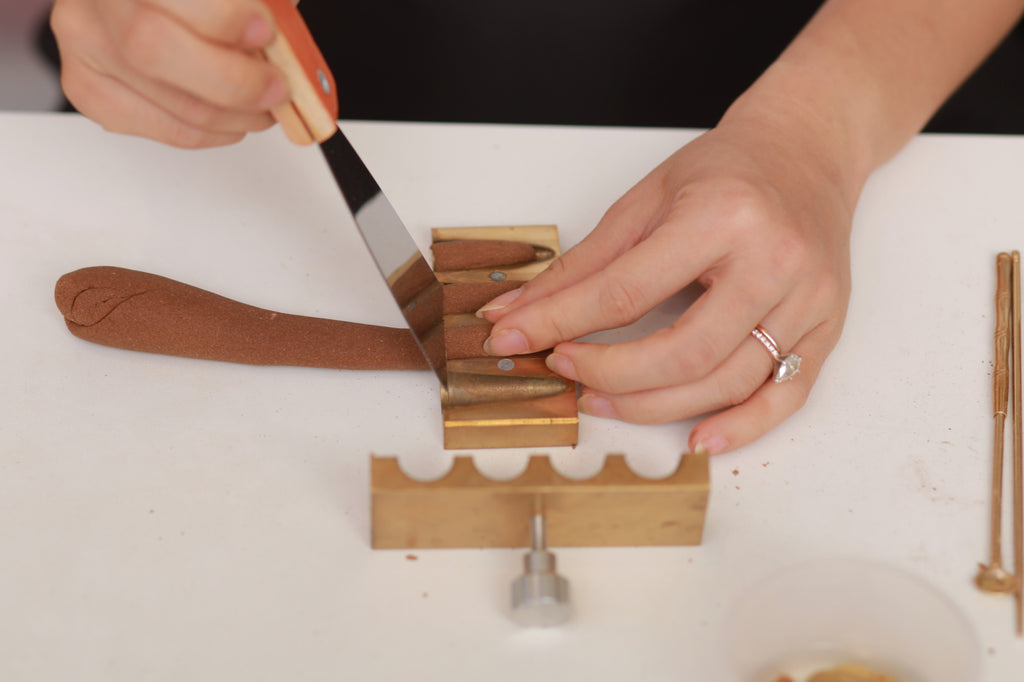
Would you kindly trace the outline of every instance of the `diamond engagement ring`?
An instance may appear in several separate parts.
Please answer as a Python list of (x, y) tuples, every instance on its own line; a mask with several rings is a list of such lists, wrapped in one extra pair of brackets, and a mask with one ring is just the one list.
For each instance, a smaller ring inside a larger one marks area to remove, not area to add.
[(791, 380), (798, 372), (803, 358), (799, 355), (794, 353), (782, 354), (773, 337), (759, 324), (751, 333), (768, 351), (772, 356), (775, 362), (775, 367), (773, 381), (777, 383)]

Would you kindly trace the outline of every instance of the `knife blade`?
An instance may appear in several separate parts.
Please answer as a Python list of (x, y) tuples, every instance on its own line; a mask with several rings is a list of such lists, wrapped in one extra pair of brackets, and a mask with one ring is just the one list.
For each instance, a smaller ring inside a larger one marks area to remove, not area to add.
[(324, 58), (292, 0), (263, 0), (274, 19), (278, 32), (273, 43), (263, 50), (264, 57), (283, 71), (292, 99), (272, 112), (292, 142), (304, 145), (317, 143), (364, 241), (427, 361), (436, 374), (443, 388), (447, 386), (446, 361), (442, 323), (442, 286), (401, 219), (367, 167), (337, 124), (338, 110), (336, 83)]

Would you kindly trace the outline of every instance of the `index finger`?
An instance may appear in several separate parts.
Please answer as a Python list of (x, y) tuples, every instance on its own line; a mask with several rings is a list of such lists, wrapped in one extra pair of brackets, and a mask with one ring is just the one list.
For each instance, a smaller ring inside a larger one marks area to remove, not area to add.
[(519, 289), (505, 294), (490, 302), (478, 311), (477, 315), (493, 323), (515, 310), (580, 282), (606, 267), (622, 254), (633, 248), (646, 232), (657, 223), (661, 212), (660, 185), (645, 179), (633, 187), (609, 208), (590, 234), (555, 260), (549, 267)]
[(198, 35), (213, 42), (252, 49), (263, 47), (270, 43), (275, 33), (274, 25), (269, 11), (261, 0), (145, 0), (151, 7), (167, 14)]
[(695, 280), (714, 259), (715, 247), (706, 240), (695, 240), (688, 252), (681, 246), (679, 236), (668, 229), (660, 229), (603, 268), (573, 285), (513, 310), (496, 322), (485, 348), (494, 355), (509, 355), (540, 351), (593, 332), (623, 326), (632, 322)]

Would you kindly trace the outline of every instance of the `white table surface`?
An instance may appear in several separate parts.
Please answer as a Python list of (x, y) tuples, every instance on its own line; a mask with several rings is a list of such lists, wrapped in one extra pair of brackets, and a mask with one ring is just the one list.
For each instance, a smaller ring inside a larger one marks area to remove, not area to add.
[[(1013, 600), (979, 594), (971, 582), (978, 560), (987, 560), (994, 255), (1024, 245), (1024, 137), (920, 136), (870, 181), (856, 216), (853, 249), (854, 291), (844, 334), (803, 410), (759, 442), (712, 461), (712, 492), (703, 545), (696, 548), (558, 549), (559, 567), (572, 583), (576, 612), (572, 624), (553, 630), (520, 630), (507, 619), (507, 585), (520, 571), (522, 550), (395, 551), (371, 551), (368, 545), (368, 459), (370, 453), (397, 454), (417, 477), (442, 475), (455, 453), (443, 451), (436, 384), (428, 372), (365, 373), (243, 366), (127, 352), (89, 344), (69, 335), (52, 300), (59, 275), (87, 265), (117, 265), (164, 275), (269, 309), (374, 323), (401, 324), (315, 149), (295, 149), (275, 130), (222, 150), (187, 152), (109, 134), (75, 115), (4, 114), (0, 124), (0, 680), (20, 680), (706, 680), (715, 675), (719, 632), (731, 602), (765, 575), (802, 559), (838, 554), (880, 559), (913, 572), (948, 594), (974, 624), (983, 654), (984, 681), (1017, 680), (1024, 667), (1024, 641), (1012, 637)], [(696, 131), (344, 123), (345, 129), (424, 248), (432, 226), (558, 223), (565, 247), (579, 240), (614, 199)], [(693, 422), (643, 428), (582, 417), (578, 449), (548, 449), (560, 470), (578, 477), (597, 472), (607, 452), (625, 452), (638, 473), (661, 476), (675, 467)], [(479, 453), (478, 466), (495, 476), (513, 476), (525, 463), (527, 450)], [(680, 301), (659, 308), (651, 325), (679, 313)]]

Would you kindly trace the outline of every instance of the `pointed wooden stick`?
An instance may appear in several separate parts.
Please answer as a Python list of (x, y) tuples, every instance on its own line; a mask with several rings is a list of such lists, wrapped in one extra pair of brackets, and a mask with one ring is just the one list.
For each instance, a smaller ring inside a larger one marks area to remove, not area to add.
[(1012, 395), (1013, 417), (1012, 422), (1013, 444), (1013, 520), (1014, 570), (1017, 580), (1015, 595), (1016, 607), (1016, 626), (1018, 638), (1024, 635), (1024, 595), (1021, 578), (1024, 574), (1024, 462), (1022, 462), (1022, 413), (1021, 322), (1021, 308), (1020, 255), (1019, 251), (1014, 251), (1011, 256), (1011, 333)]
[(1011, 258), (1008, 253), (1000, 253), (997, 258), (996, 319), (994, 338), (993, 404), (994, 424), (990, 521), (990, 560), (988, 564), (980, 564), (975, 580), (977, 587), (987, 593), (1012, 594), (1019, 592), (1019, 581), (1016, 576), (1005, 570), (1002, 564), (1002, 513), (1005, 427), (1009, 387), (1010, 330), (1012, 313), (1011, 288), (1012, 275)]

